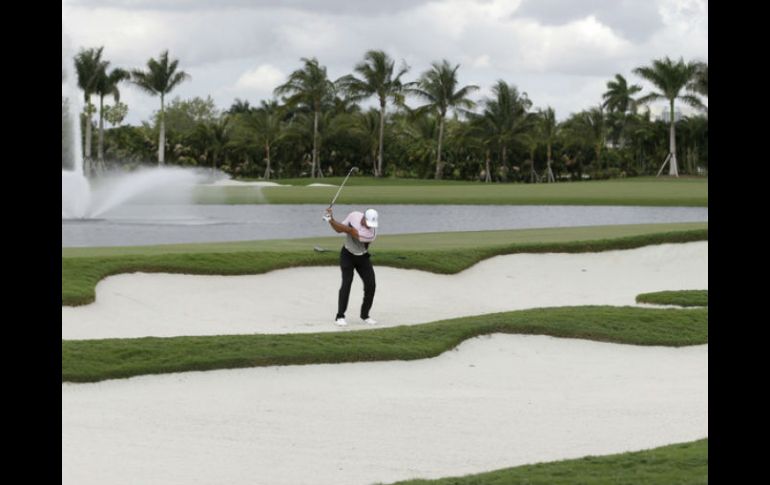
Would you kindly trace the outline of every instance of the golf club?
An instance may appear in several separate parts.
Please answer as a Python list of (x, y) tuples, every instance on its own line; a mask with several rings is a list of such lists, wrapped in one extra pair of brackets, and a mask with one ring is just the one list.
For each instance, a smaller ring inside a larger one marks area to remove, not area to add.
[(331, 203), (329, 206), (330, 209), (333, 206), (341, 191), (346, 182), (347, 182), (348, 178), (353, 172), (358, 170), (358, 168), (354, 166), (350, 170), (345, 178), (343, 182), (340, 186)]
[(358, 167), (353, 166), (350, 170), (345, 178), (343, 182), (340, 186), (338, 190), (330, 204), (329, 207), (330, 208), (333, 206), (339, 195), (342, 189), (347, 181), (349, 177), (353, 172), (358, 170)]

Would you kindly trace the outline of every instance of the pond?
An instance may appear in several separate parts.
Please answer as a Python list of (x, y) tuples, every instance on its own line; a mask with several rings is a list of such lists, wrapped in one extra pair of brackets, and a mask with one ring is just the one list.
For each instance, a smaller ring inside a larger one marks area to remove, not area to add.
[[(324, 207), (319, 205), (124, 205), (110, 212), (100, 219), (80, 220), (62, 220), (62, 247), (129, 246), (184, 243), (218, 242), (332, 236), (333, 232), (321, 218)], [(568, 206), (432, 205), (382, 205), (377, 208), (380, 214), (380, 234), (393, 234), (538, 228), (556, 227), (708, 221), (708, 207)], [(351, 210), (363, 210), (367, 207), (340, 205), (334, 207), (335, 219), (342, 220)]]

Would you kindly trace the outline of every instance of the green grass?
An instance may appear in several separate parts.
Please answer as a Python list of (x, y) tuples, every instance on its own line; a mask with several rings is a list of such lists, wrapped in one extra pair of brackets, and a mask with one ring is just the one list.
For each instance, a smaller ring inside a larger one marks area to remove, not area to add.
[[(463, 250), (495, 247), (516, 244), (556, 244), (635, 237), (670, 232), (707, 230), (708, 222), (641, 224), (505, 230), (401, 234), (395, 235), (383, 234), (378, 236), (376, 243), (372, 247), (372, 252), (393, 251)], [(308, 252), (315, 246), (336, 250), (340, 248), (343, 240), (341, 236), (311, 238), (213, 243), (201, 243), (114, 247), (74, 248), (62, 248), (62, 258), (143, 255), (254, 252)]]
[[(468, 186), (479, 185), (479, 182), (465, 181), (445, 180), (406, 178), (399, 178), (391, 177), (377, 178), (370, 176), (352, 175), (347, 181), (346, 186), (441, 186)], [(312, 179), (308, 177), (298, 178), (272, 179), (268, 181), (283, 185), (306, 186), (312, 184), (328, 184), (340, 186), (345, 179), (344, 175), (337, 177), (328, 177)], [(240, 178), (236, 180), (247, 182), (256, 181), (264, 181), (264, 179), (250, 178)]]
[(584, 458), (521, 466), (457, 478), (445, 478), (434, 480), (415, 480), (401, 481), (394, 485), (574, 485), (689, 485), (708, 484), (708, 438), (690, 442), (677, 444), (641, 451), (595, 457), (589, 456)]
[(641, 294), (636, 297), (636, 303), (645, 303), (667, 305), (676, 305), (685, 307), (708, 306), (708, 290), (687, 290), (685, 291), (665, 291)]
[[(95, 285), (106, 276), (135, 272), (153, 272), (230, 275), (259, 274), (282, 268), (306, 266), (333, 266), (338, 264), (338, 251), (342, 241), (340, 237), (295, 240), (119, 248), (80, 248), (62, 249), (62, 305), (82, 305), (95, 301)], [(708, 223), (670, 224), (566, 228), (506, 231), (493, 231), (382, 236), (372, 248), (374, 265), (423, 270), (443, 274), (454, 274), (492, 256), (517, 253), (570, 252), (592, 252), (616, 249), (628, 249), (654, 244), (708, 240)], [(332, 250), (321, 253), (312, 251), (315, 245), (321, 245)]]
[[(389, 204), (466, 204), (515, 205), (591, 205), (654, 206), (695, 206), (704, 207), (708, 205), (708, 179), (657, 179), (653, 178), (548, 184), (487, 184), (472, 182), (395, 181), (351, 178), (340, 195), (337, 204), (362, 204), (367, 206)], [(276, 187), (235, 187), (198, 187), (195, 193), (195, 202), (206, 204), (306, 204), (328, 205), (339, 187), (312, 187), (298, 186)], [(341, 179), (302, 179), (302, 183), (341, 183)]]
[(264, 366), (395, 360), (412, 360), (434, 357), (475, 336), (496, 333), (532, 334), (641, 345), (684, 346), (708, 343), (708, 309), (651, 309), (631, 307), (585, 306), (533, 309), (466, 317), (412, 326), (403, 326), (354, 332), (266, 335), (262, 334), (163, 338), (151, 337), (131, 339), (73, 340), (62, 341), (62, 381), (89, 382), (148, 374)]

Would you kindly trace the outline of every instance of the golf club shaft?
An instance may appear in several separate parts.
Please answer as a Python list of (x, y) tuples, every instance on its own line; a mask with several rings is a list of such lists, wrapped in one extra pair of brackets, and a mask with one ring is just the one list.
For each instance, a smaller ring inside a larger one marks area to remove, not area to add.
[(351, 169), (340, 186), (337, 192), (329, 206), (329, 208), (331, 208), (337, 199), (343, 187), (347, 181), (349, 176), (351, 175), (353, 171), (357, 170), (357, 167), (352, 167)]

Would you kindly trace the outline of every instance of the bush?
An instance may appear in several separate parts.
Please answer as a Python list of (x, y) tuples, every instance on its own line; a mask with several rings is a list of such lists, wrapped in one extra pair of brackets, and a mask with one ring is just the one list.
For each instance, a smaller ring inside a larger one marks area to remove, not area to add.
[(618, 178), (624, 178), (629, 175), (625, 171), (620, 169), (616, 167), (611, 167), (608, 169), (600, 169), (598, 170), (594, 169), (590, 170), (588, 174), (591, 180), (604, 180)]

